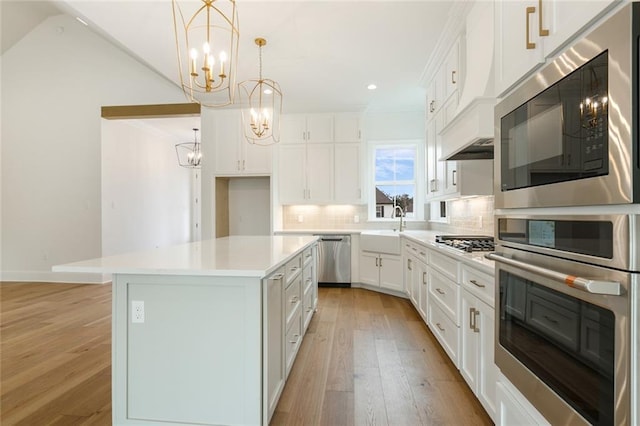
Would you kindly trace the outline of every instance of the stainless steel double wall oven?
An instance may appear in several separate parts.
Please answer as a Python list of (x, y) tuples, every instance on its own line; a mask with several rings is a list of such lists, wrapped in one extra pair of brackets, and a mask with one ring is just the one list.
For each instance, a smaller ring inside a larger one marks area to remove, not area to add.
[(638, 355), (640, 319), (638, 289), (640, 284), (640, 146), (637, 124), (640, 118), (638, 77), (640, 64), (640, 3), (629, 3), (622, 6), (496, 105), (495, 206), (498, 211), (496, 218), (496, 252), (487, 256), (496, 261), (496, 365), (551, 424), (627, 425), (640, 421), (638, 390)]

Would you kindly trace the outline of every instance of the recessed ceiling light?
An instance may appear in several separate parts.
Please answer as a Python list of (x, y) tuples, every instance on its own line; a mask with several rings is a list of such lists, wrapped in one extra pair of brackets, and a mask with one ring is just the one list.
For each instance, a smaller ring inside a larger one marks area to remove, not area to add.
[(81, 18), (80, 17), (76, 17), (76, 20), (83, 24), (83, 25), (88, 26), (88, 23)]
[(369, 84), (367, 87), (367, 89), (372, 90), (374, 90), (378, 87), (374, 84)]

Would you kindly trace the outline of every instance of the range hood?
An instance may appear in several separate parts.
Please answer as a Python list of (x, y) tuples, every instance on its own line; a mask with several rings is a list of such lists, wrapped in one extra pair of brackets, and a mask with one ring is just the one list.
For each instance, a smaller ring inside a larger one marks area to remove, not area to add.
[(494, 115), (495, 98), (489, 97), (478, 97), (472, 101), (441, 131), (442, 155), (438, 160), (466, 160), (493, 159)]
[(442, 148), (440, 160), (466, 160), (493, 159), (494, 117), (494, 109), (496, 102), (494, 94), (494, 86), (493, 35), (490, 31), (488, 35), (486, 29), (494, 27), (494, 19), (493, 6), (492, 2), (476, 2), (466, 17), (466, 44), (465, 55), (466, 71), (457, 109), (453, 119), (440, 132)]

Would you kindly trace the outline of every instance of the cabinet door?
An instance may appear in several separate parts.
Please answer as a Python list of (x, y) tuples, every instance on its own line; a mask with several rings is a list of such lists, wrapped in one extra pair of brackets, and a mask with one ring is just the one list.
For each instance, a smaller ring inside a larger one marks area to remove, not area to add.
[(334, 139), (336, 143), (347, 142), (361, 142), (361, 115), (358, 113), (339, 113), (334, 116), (334, 127), (335, 132)]
[(306, 116), (303, 114), (286, 114), (281, 116), (281, 143), (285, 144), (296, 143), (300, 144), (306, 142)]
[(583, 0), (579, 1), (559, 0), (544, 0), (538, 5), (542, 7), (542, 23), (543, 29), (548, 30), (549, 34), (544, 39), (544, 49), (546, 57), (552, 54), (557, 50), (578, 32), (611, 7), (620, 2), (619, 0)]
[(327, 203), (333, 201), (333, 177), (334, 163), (333, 144), (307, 144), (307, 160), (306, 164), (307, 182), (307, 194), (308, 202), (319, 203)]
[(435, 196), (437, 189), (437, 180), (436, 157), (436, 146), (437, 142), (436, 137), (436, 118), (428, 123), (427, 131), (426, 150), (426, 171), (427, 189), (426, 198), (429, 199)]
[[(536, 7), (520, 1), (496, 1), (495, 6), (495, 27), (494, 31), (495, 47), (495, 83), (496, 93), (498, 97), (529, 73), (533, 69), (544, 61), (544, 55), (538, 30), (538, 11)], [(528, 6), (534, 9), (533, 13), (527, 13)]]
[(417, 298), (418, 294), (415, 293), (413, 283), (416, 272), (415, 273), (416, 262), (415, 258), (409, 255), (406, 255), (405, 260), (405, 266), (404, 281), (406, 289), (408, 295), (410, 300), (417, 310), (419, 303)]
[(442, 72), (443, 74), (441, 78), (444, 85), (444, 98), (446, 102), (457, 89), (460, 84), (462, 77), (460, 70), (460, 42), (458, 39), (450, 50), (443, 65)]
[(418, 310), (422, 317), (427, 321), (428, 297), (428, 280), (427, 265), (422, 262), (418, 261), (417, 264), (418, 268), (416, 276), (417, 285), (419, 293), (419, 303)]
[(495, 313), (494, 309), (476, 298), (476, 326), (480, 331), (477, 337), (477, 342), (476, 353), (479, 358), (477, 388), (476, 395), (483, 406), (492, 419), (496, 422), (496, 385), (498, 378), (498, 370), (494, 360), (494, 335)]
[(400, 256), (394, 255), (380, 254), (380, 286), (385, 288), (402, 292), (404, 291), (404, 286), (402, 280), (402, 264)]
[(265, 336), (263, 341), (265, 358), (264, 361), (266, 372), (264, 373), (265, 377), (266, 413), (264, 413), (267, 424), (275, 409), (281, 393), (284, 387), (285, 379), (284, 336), (283, 282), (281, 272), (271, 279), (265, 279), (266, 283), (265, 301), (263, 305), (265, 318), (264, 326), (265, 330)]
[(246, 174), (271, 174), (272, 166), (272, 154), (273, 146), (265, 146), (250, 144), (246, 141), (242, 141), (243, 152), (242, 167), (242, 172)]
[(360, 148), (359, 144), (335, 144), (335, 159), (334, 164), (335, 174), (334, 201), (337, 203), (357, 203), (361, 202), (361, 180), (360, 157)]
[(282, 204), (293, 204), (304, 203), (306, 199), (305, 164), (306, 154), (306, 149), (304, 145), (281, 145), (279, 148), (279, 167), (278, 165), (279, 195)]
[(360, 282), (366, 284), (374, 286), (379, 286), (379, 256), (377, 253), (362, 251), (360, 254)]
[(427, 88), (427, 119), (429, 120), (433, 119), (440, 108), (442, 103), (442, 86), (441, 79), (442, 73), (438, 72), (434, 77), (429, 84)]
[(307, 142), (319, 143), (334, 142), (334, 130), (333, 126), (334, 122), (332, 114), (309, 114), (306, 118)]
[[(444, 161), (443, 164), (443, 172), (444, 176), (443, 189), (443, 194), (453, 194), (458, 192), (458, 184), (457, 167), (458, 163), (455, 161)], [(487, 180), (492, 176), (486, 175), (484, 180)]]
[(463, 377), (475, 394), (478, 386), (478, 359), (480, 356), (478, 345), (478, 332), (474, 331), (477, 329), (475, 310), (476, 312), (476, 306), (480, 303), (476, 297), (472, 295), (463, 288), (461, 300), (462, 303), (461, 308), (461, 341), (460, 364), (460, 372)]
[(214, 136), (215, 144), (215, 167), (217, 175), (236, 175), (241, 173), (241, 161), (240, 157), (239, 146), (241, 135), (240, 114), (236, 111), (220, 111), (215, 114)]

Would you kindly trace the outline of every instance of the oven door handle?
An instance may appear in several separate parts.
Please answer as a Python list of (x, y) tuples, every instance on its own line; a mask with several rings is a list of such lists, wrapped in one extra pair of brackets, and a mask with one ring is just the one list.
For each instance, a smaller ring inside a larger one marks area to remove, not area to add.
[(564, 284), (570, 287), (590, 293), (594, 294), (615, 295), (622, 295), (622, 288), (619, 282), (612, 281), (596, 280), (580, 277), (565, 274), (542, 267), (536, 266), (506, 257), (498, 253), (489, 253), (484, 256), (488, 259), (516, 267), (529, 272), (537, 274)]

